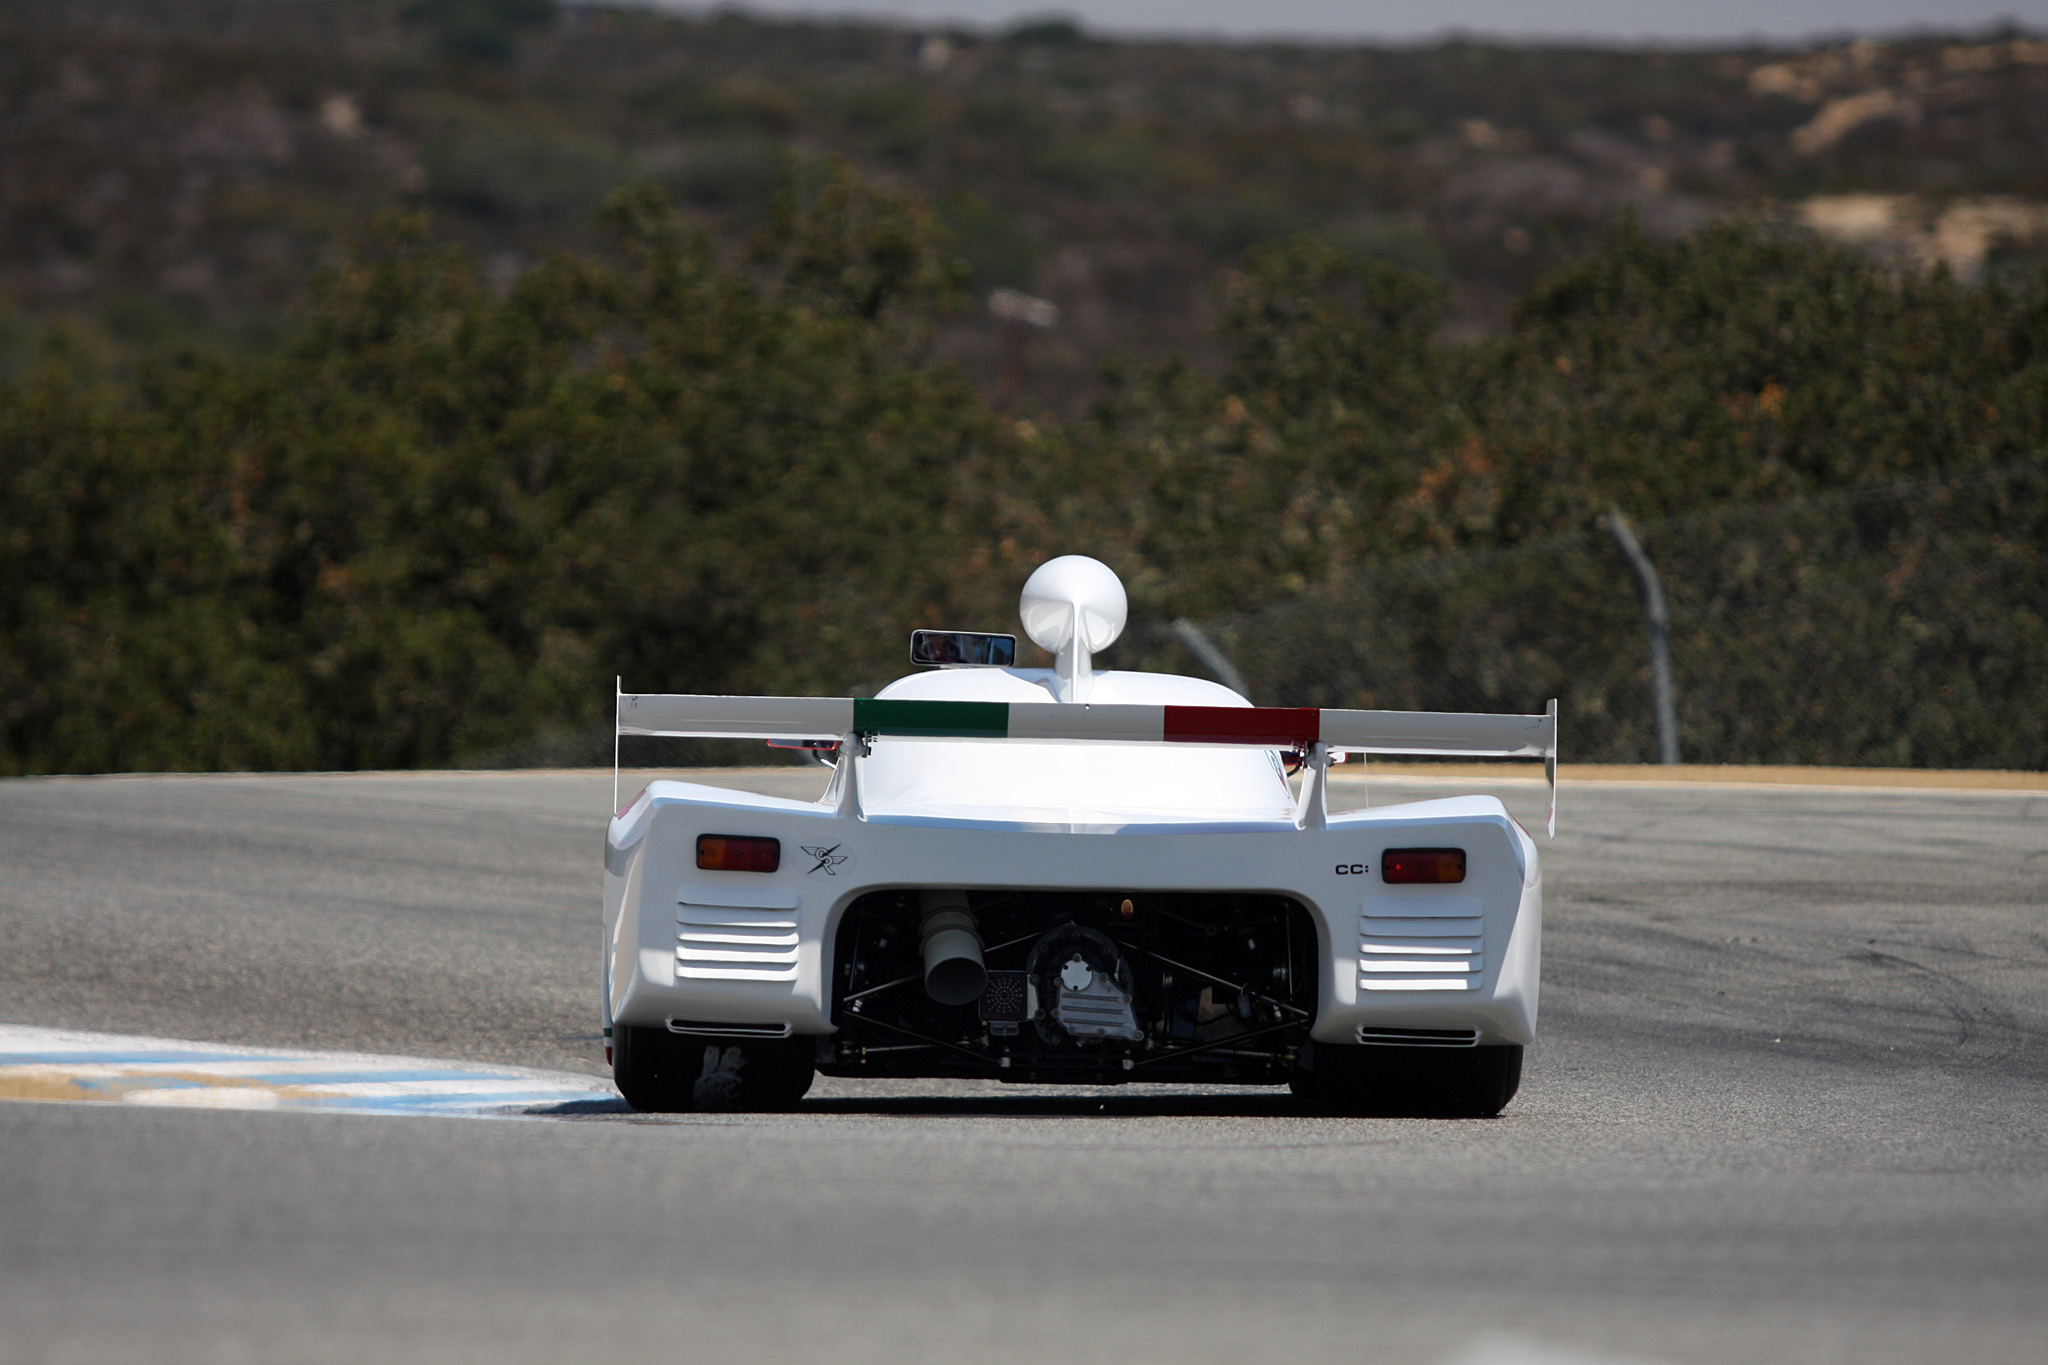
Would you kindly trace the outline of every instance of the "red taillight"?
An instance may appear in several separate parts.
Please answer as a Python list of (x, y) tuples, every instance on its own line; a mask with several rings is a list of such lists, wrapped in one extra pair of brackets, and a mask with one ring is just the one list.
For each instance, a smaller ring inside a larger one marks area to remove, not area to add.
[(1461, 849), (1440, 848), (1436, 849), (1389, 849), (1382, 854), (1381, 870), (1383, 882), (1391, 884), (1416, 883), (1458, 883), (1464, 881), (1466, 869), (1466, 852)]
[(777, 838), (704, 834), (697, 839), (697, 865), (700, 869), (730, 871), (772, 873), (778, 870), (780, 861), (780, 844)]

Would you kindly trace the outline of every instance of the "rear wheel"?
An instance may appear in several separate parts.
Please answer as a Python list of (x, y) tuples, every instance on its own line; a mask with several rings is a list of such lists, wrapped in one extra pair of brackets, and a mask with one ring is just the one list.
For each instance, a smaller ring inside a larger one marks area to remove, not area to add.
[(1313, 1093), (1321, 1102), (1340, 1113), (1362, 1116), (1409, 1117), (1492, 1117), (1505, 1107), (1519, 1088), (1523, 1049), (1520, 1045), (1494, 1045), (1466, 1048), (1409, 1047), (1317, 1044), (1314, 1054)]
[(805, 1038), (736, 1041), (672, 1033), (663, 1027), (621, 1026), (614, 1030), (614, 1082), (629, 1105), (643, 1112), (686, 1112), (694, 1110), (773, 1110), (792, 1107), (808, 1092), (814, 1077), (812, 1040)]

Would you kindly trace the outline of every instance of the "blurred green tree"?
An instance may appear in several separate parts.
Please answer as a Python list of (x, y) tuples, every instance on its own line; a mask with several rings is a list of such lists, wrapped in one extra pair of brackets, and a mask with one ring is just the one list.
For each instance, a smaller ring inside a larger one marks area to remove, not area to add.
[(430, 31), (436, 50), (445, 55), (491, 62), (509, 61), (515, 50), (521, 32), (551, 24), (560, 10), (557, 0), (415, 0), (403, 10), (405, 19)]
[[(1080, 421), (996, 415), (932, 351), (935, 320), (964, 302), (967, 276), (928, 209), (831, 165), (793, 164), (748, 249), (724, 253), (644, 184), (609, 199), (604, 253), (551, 256), (500, 290), (464, 251), (428, 245), (421, 219), (396, 217), (318, 280), (311, 312), (287, 346), (268, 358), (171, 352), (129, 373), (76, 328), (50, 331), (0, 403), (0, 772), (423, 766), (508, 750), (543, 734), (601, 733), (611, 677), (643, 690), (845, 693), (898, 673), (903, 632), (916, 625), (1002, 625), (1023, 574), (1051, 553), (1092, 552), (1125, 574), (1139, 620), (1266, 609), (1292, 660), (1348, 659), (1325, 670), (1273, 661), (1247, 671), (1314, 698), (1509, 703), (1535, 678), (1608, 717), (1616, 753), (1632, 744), (1635, 649), (1627, 590), (1589, 523), (1615, 504), (1642, 520), (1652, 554), (1694, 565), (1673, 577), (1690, 727), (1717, 753), (1956, 763), (2035, 750), (2040, 729), (2000, 718), (2048, 708), (2039, 685), (2041, 460), (2048, 429), (2048, 277), (2016, 277), (1978, 286), (1890, 273), (1844, 251), (1769, 226), (1728, 224), (1664, 245), (1629, 230), (1534, 288), (1505, 339), (1447, 342), (1439, 282), (1302, 237), (1252, 250), (1216, 295), (1224, 368), (1112, 366), (1103, 399)], [(1973, 487), (1994, 491), (1941, 516), (1912, 499), (1828, 502), (1910, 479)], [(1769, 706), (1781, 656), (1862, 696)], [(1329, 621), (1357, 617), (1349, 653), (1310, 644)], [(1169, 662), (1136, 631), (1121, 663)]]
[(833, 169), (788, 193), (747, 257), (725, 261), (646, 187), (622, 192), (607, 208), (615, 259), (550, 258), (500, 298), (461, 251), (425, 247), (419, 220), (391, 220), (361, 254), (321, 278), (315, 312), (282, 356), (252, 364), (193, 358), (159, 365), (127, 391), (52, 365), (0, 393), (7, 540), (0, 547), (9, 702), (0, 761), (8, 771), (232, 766), (354, 768), (440, 764), (556, 727), (598, 723), (615, 670), (643, 689), (838, 690), (886, 678), (905, 621), (936, 623), (962, 594), (961, 492), (991, 427), (964, 381), (922, 363), (928, 317), (953, 299), (958, 268), (934, 252), (929, 214)]

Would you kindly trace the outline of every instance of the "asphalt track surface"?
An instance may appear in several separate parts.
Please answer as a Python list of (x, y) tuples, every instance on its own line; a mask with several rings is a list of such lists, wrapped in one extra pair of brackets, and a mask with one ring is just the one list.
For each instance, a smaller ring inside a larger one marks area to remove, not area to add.
[[(2038, 1361), (2048, 1356), (2048, 798), (2011, 794), (1588, 785), (1567, 790), (1547, 861), (1544, 1013), (1520, 1097), (1494, 1122), (1318, 1117), (1273, 1091), (1066, 1091), (822, 1082), (798, 1114), (509, 1120), (181, 1110), (115, 1104), (0, 1102), (0, 1361), (1057, 1360), (1104, 1361)], [(392, 1053), (594, 1073), (599, 847), (609, 774), (28, 780), (0, 783), (0, 1022), (262, 1046)], [(1535, 828), (1537, 787), (1500, 788)], [(1433, 788), (1378, 782), (1373, 804)]]

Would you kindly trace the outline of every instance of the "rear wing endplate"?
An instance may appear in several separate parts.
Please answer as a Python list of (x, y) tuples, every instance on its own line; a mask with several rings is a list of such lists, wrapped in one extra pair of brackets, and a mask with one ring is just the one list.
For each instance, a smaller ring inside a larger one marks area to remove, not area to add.
[(1052, 742), (1189, 743), (1303, 750), (1309, 760), (1300, 824), (1319, 827), (1323, 822), (1325, 775), (1329, 760), (1341, 753), (1543, 759), (1550, 792), (1548, 829), (1554, 837), (1558, 706), (1553, 699), (1544, 713), (1527, 715), (1334, 709), (1054, 703), (1036, 704), (855, 698), (756, 697), (672, 694), (626, 694), (616, 694), (614, 809), (616, 793), (618, 735), (842, 741), (848, 754), (860, 753), (876, 737), (1012, 739)]

